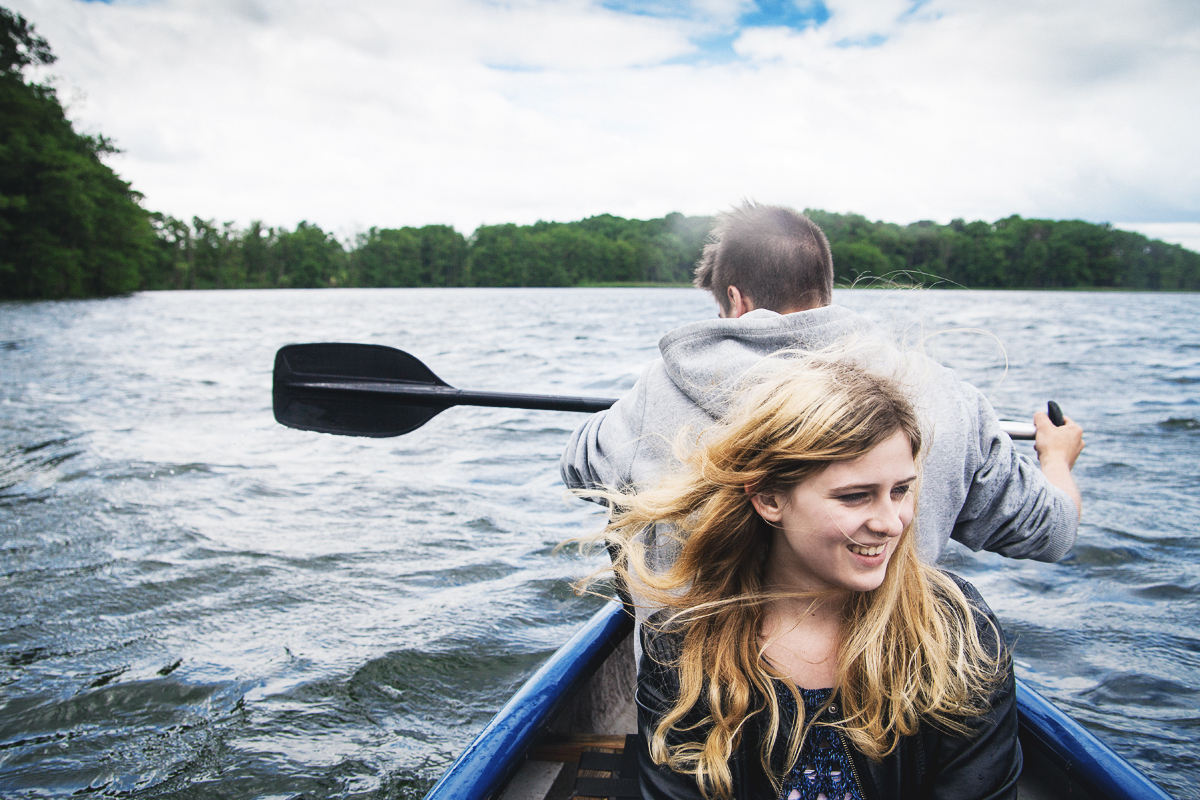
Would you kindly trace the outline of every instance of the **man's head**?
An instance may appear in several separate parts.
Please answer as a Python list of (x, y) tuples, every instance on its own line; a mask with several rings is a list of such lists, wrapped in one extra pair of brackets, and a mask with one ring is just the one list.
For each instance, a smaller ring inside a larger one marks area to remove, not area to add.
[(832, 302), (833, 268), (829, 244), (819, 227), (802, 214), (788, 208), (747, 202), (738, 208), (719, 215), (695, 271), (695, 286), (709, 290), (714, 296), (724, 317), (737, 317), (749, 310), (760, 308), (786, 313), (825, 306)]

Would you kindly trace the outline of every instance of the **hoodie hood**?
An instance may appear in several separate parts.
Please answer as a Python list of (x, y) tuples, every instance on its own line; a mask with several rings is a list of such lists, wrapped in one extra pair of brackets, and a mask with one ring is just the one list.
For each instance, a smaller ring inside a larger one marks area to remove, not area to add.
[(835, 345), (855, 332), (865, 332), (871, 328), (861, 317), (848, 309), (835, 306), (824, 307), (783, 315), (764, 309), (757, 309), (736, 319), (710, 319), (686, 325), (665, 335), (659, 344), (665, 370), (676, 386), (711, 417), (720, 418), (728, 408), (733, 391), (739, 386), (742, 376), (766, 356), (781, 350), (818, 350)]

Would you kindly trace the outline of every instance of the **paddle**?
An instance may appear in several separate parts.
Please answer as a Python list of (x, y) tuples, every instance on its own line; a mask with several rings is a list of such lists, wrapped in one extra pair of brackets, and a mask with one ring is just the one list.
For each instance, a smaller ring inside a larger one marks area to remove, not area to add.
[(322, 343), (284, 346), (277, 352), (274, 369), (273, 402), (275, 420), (289, 427), (348, 436), (391, 437), (408, 433), (449, 407), (462, 405), (588, 412), (604, 411), (616, 401), (612, 399), (459, 390), (445, 383), (416, 358), (405, 352), (381, 345)]
[[(287, 427), (348, 436), (385, 437), (399, 436), (417, 429), (445, 409), (462, 405), (585, 412), (591, 413), (609, 408), (615, 399), (458, 390), (444, 382), (415, 357), (403, 351), (380, 345), (333, 343), (287, 345), (277, 352), (274, 369), (273, 404), (275, 419)], [(1001, 420), (1000, 425), (1013, 439), (1034, 439), (1033, 424)], [(1052, 420), (1057, 405), (1051, 402)], [(1056, 424), (1062, 424), (1060, 410)]]

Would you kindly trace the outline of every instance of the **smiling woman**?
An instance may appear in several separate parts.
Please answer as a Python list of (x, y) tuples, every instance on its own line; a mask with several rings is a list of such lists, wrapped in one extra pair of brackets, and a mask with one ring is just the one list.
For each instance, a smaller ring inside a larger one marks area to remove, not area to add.
[[(646, 746), (640, 754), (642, 792), (647, 798), (780, 797), (798, 800), (926, 797), (1015, 797), (1020, 762), (1012, 665), (994, 617), (972, 586), (920, 562), (913, 527), (917, 460), (924, 436), (902, 381), (842, 356), (817, 356), (779, 368), (747, 393), (724, 422), (706, 433), (679, 473), (651, 491), (607, 497), (617, 509), (606, 531), (619, 578), (627, 582), (638, 602), (663, 608), (645, 625), (637, 694), (639, 725)], [(649, 567), (643, 533), (650, 524), (668, 527), (679, 552), (673, 566), (659, 573)]]

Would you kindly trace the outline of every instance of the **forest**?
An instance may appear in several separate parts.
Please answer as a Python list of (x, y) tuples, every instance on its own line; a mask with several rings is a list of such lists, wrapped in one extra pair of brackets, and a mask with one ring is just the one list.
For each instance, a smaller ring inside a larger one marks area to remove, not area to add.
[[(108, 138), (76, 133), (52, 86), (28, 79), (26, 70), (55, 62), (48, 44), (21, 15), (0, 7), (0, 299), (35, 299), (106, 296), (145, 290), (352, 287), (568, 286), (688, 283), (713, 220), (674, 213), (646, 221), (603, 214), (578, 221), (483, 225), (466, 235), (447, 225), (369, 229), (345, 241), (306, 220), (292, 229), (253, 222), (247, 227), (194, 217), (189, 221), (145, 209), (143, 197), (102, 162), (117, 149)], [(1106, 288), (1126, 290), (1200, 291), (1200, 254), (1106, 224), (1007, 217), (993, 222), (955, 220), (944, 226), (928, 220), (906, 225), (867, 220), (864, 216), (806, 209), (829, 237), (839, 286), (918, 285), (934, 288)]]
[(156, 239), (139, 194), (102, 162), (103, 157), (116, 151), (109, 139), (76, 133), (51, 86), (28, 81), (24, 73), (27, 68), (52, 64), (55, 59), (48, 45), (20, 15), (0, 7), (0, 298), (77, 297), (126, 293), (141, 288), (157, 252)]
[[(323, 287), (580, 286), (603, 284), (687, 284), (712, 222), (712, 217), (686, 217), (676, 212), (658, 220), (631, 220), (604, 214), (575, 222), (482, 226), (467, 236), (446, 225), (369, 230), (345, 245), (317, 226), (302, 222), (295, 230), (265, 228), (258, 222), (245, 229), (195, 218), (190, 224), (153, 214), (158, 249), (141, 285), (146, 289)], [(920, 285), (933, 288), (1107, 288), (1130, 290), (1200, 290), (1200, 254), (1134, 233), (1085, 222), (1024, 219), (1016, 215), (990, 223), (956, 220), (945, 226), (921, 221), (907, 226), (869, 221), (862, 216), (809, 209), (805, 211), (828, 234), (834, 258), (836, 280), (839, 286)]]

